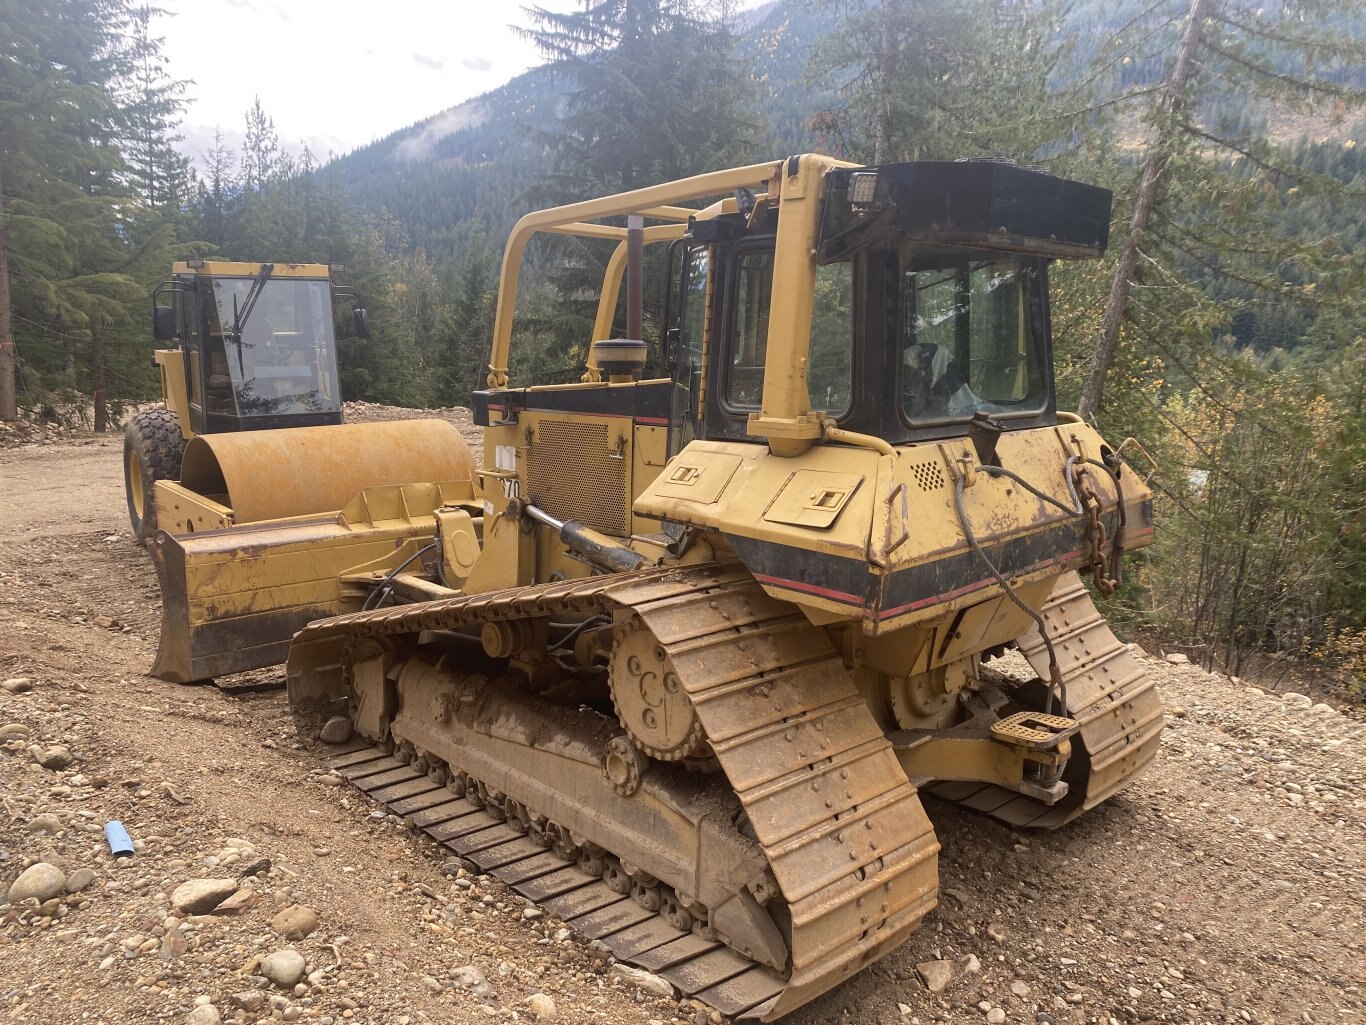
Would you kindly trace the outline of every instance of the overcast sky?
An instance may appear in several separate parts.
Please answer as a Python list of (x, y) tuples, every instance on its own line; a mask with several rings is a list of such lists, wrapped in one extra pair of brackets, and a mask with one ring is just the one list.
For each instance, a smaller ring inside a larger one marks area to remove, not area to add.
[[(209, 4), (187, 0), (159, 0), (167, 15), (156, 22), (172, 77), (189, 80), (181, 149), (196, 160), (211, 146), (215, 127), (221, 128), (230, 148), (239, 149), (246, 112), (257, 95), (276, 126), (282, 147), (298, 155), (305, 141), (319, 160), (341, 154), (496, 87), (541, 62), (533, 45), (517, 37), (511, 26), (527, 24), (521, 3), (499, 0), (231, 0)], [(538, 0), (538, 6), (561, 11), (576, 8), (575, 0)]]

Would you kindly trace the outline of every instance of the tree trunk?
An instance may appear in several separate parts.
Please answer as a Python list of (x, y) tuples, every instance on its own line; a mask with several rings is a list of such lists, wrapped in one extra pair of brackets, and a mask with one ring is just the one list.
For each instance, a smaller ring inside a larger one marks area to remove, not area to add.
[(108, 426), (107, 415), (103, 326), (101, 317), (95, 316), (91, 323), (91, 352), (93, 368), (93, 387), (94, 433), (105, 434)]
[(1164, 87), (1158, 131), (1142, 173), (1136, 194), (1129, 228), (1104, 312), (1100, 334), (1093, 353), (1091, 370), (1084, 385), (1078, 411), (1084, 419), (1094, 416), (1102, 401), (1106, 379), (1115, 356), (1120, 330), (1127, 308), (1141, 240), (1151, 220), (1159, 184), (1167, 165), (1172, 128), (1171, 120), (1183, 100), (1200, 37), (1204, 11), (1212, 0), (1192, 0), (1176, 61)]
[(16, 366), (16, 354), (13, 333), (7, 239), (7, 225), (4, 200), (3, 180), (0, 180), (0, 421), (13, 421), (17, 419)]

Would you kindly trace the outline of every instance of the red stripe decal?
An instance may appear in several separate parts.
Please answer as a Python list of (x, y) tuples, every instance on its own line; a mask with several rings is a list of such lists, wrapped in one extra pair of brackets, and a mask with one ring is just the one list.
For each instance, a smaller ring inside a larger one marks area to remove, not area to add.
[(816, 595), (845, 603), (851, 603), (862, 607), (864, 600), (860, 597), (836, 590), (796, 581), (755, 573), (755, 578), (763, 584)]

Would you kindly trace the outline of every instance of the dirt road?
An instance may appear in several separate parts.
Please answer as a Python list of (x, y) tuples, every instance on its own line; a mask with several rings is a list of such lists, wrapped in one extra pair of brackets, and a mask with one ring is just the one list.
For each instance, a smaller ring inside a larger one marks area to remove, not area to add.
[[(234, 693), (160, 683), (143, 675), (154, 655), (159, 615), (156, 583), (147, 557), (129, 541), (117, 442), (76, 441), (0, 452), (0, 1022), (69, 1022), (351, 1021), (395, 1025), (510, 1019), (627, 1023), (693, 1021), (694, 1009), (641, 991), (615, 974), (607, 961), (495, 881), (444, 868), (436, 849), (321, 775), (316, 754), (298, 747), (281, 690)], [(788, 1020), (797, 1025), (837, 1022), (1365, 1022), (1366, 728), (1325, 707), (1274, 696), (1153, 657), (1147, 661), (1172, 712), (1158, 764), (1125, 794), (1061, 833), (1025, 836), (955, 808), (928, 803), (942, 842), (940, 906), (903, 948)], [(57, 865), (66, 886), (89, 885), (43, 904), (2, 902), (8, 885), (35, 860)], [(198, 914), (186, 908), (182, 883), (203, 877), (225, 879), (234, 913)], [(306, 962), (297, 985), (271, 985), (256, 974), (261, 959), (289, 947)], [(109, 818), (123, 821), (140, 849), (125, 861), (110, 858), (101, 829)], [(941, 994), (928, 991), (916, 965), (948, 960), (953, 976)]]

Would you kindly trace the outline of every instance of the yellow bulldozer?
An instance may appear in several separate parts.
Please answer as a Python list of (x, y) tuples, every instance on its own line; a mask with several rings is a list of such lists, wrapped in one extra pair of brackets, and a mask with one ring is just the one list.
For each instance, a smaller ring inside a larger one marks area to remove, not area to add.
[[(805, 154), (532, 213), (521, 219), (506, 245), (487, 383), (473, 400), (485, 436), (482, 470), (446, 451), (420, 477), (362, 487), (327, 513), (244, 519), (191, 533), (160, 530), (151, 544), (165, 599), (157, 674), (181, 682), (286, 660), (289, 701), (304, 734), (332, 745), (329, 765), (394, 813), (593, 939), (726, 1015), (768, 1021), (790, 1012), (897, 947), (936, 905), (938, 840), (920, 800), (925, 791), (1021, 827), (1057, 828), (1123, 789), (1156, 753), (1164, 714), (1149, 677), (1096, 611), (1081, 573), (1107, 594), (1117, 585), (1121, 552), (1151, 543), (1152, 504), (1147, 482), (1093, 428), (1055, 407), (1048, 294), (1049, 263), (1103, 254), (1110, 216), (1109, 192), (1003, 162), (852, 164)], [(613, 243), (581, 382), (513, 385), (508, 369), (520, 272), (529, 241), (545, 233)], [(663, 248), (659, 338), (643, 338), (644, 252)], [(213, 505), (232, 511), (256, 486), (226, 471)], [(1017, 646), (1038, 675), (1022, 683), (990, 663)], [(626, 331), (613, 337), (623, 280)], [(157, 502), (194, 501), (159, 484)]]
[[(213, 526), (332, 510), (367, 484), (410, 480), (431, 470), (431, 464), (403, 455), (435, 436), (449, 443), (450, 429), (431, 421), (343, 427), (332, 305), (339, 299), (352, 302), (355, 334), (369, 338), (368, 314), (354, 288), (334, 285), (328, 265), (253, 263), (196, 259), (173, 263), (171, 277), (153, 292), (153, 336), (174, 346), (154, 351), (153, 361), (160, 368), (164, 406), (138, 412), (126, 425), (124, 451), (125, 490), (133, 534), (140, 542), (152, 538), (159, 523), (178, 534)], [(209, 508), (202, 500), (226, 493), (225, 472), (237, 474), (239, 509)], [(160, 508), (157, 503), (157, 482), (168, 482)]]

